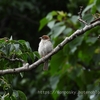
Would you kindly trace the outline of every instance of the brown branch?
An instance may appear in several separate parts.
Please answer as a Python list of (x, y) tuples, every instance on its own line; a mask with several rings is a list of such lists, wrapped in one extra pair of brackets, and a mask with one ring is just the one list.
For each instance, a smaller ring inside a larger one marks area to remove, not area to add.
[(67, 37), (59, 44), (57, 44), (59, 45), (55, 47), (52, 52), (51, 52), (43, 58), (42, 58), (30, 65), (27, 63), (22, 66), (23, 67), (11, 69), (0, 70), (0, 75), (9, 74), (14, 73), (18, 73), (31, 70), (32, 69), (38, 66), (46, 60), (48, 59), (55, 54), (65, 46), (65, 45), (73, 40), (78, 36), (79, 36), (83, 34), (87, 31), (99, 25), (100, 25), (100, 21), (96, 21), (98, 22), (95, 22), (91, 24), (87, 25), (83, 28), (79, 30), (76, 30), (71, 36)]

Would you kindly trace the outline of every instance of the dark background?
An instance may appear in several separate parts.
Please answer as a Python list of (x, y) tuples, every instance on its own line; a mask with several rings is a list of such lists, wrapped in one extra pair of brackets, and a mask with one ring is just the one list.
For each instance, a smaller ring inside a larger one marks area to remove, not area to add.
[(14, 40), (15, 39), (23, 39), (30, 42), (31, 46), (34, 49), (32, 50), (37, 50), (38, 43), (39, 41), (38, 37), (44, 34), (48, 34), (46, 33), (50, 30), (49, 29), (45, 27), (44, 29), (39, 32), (38, 30), (39, 26), (39, 21), (49, 13), (49, 12), (54, 10), (68, 12), (66, 13), (76, 14), (76, 16), (79, 10), (79, 6), (84, 6), (85, 8), (88, 1), (86, 0), (81, 1), (81, 0), (74, 1), (74, 0), (41, 0), (0, 0), (0, 37), (9, 37), (9, 39), (12, 34)]

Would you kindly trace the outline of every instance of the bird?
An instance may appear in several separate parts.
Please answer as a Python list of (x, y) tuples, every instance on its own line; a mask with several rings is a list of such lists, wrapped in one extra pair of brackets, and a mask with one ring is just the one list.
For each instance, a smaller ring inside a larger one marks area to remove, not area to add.
[[(53, 45), (51, 41), (49, 36), (47, 35), (42, 35), (44, 36), (40, 37), (41, 40), (40, 41), (38, 49), (38, 54), (39, 52), (40, 57), (44, 57), (53, 50)], [(43, 71), (44, 70), (48, 70), (48, 60), (44, 61)]]

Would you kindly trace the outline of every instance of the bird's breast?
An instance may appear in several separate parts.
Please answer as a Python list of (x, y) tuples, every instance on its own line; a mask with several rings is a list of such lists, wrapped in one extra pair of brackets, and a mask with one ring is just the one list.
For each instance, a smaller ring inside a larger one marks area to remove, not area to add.
[(38, 53), (39, 51), (40, 56), (42, 56), (42, 57), (46, 55), (50, 52), (52, 51), (53, 47), (51, 42), (46, 40), (45, 41), (41, 41), (39, 44)]

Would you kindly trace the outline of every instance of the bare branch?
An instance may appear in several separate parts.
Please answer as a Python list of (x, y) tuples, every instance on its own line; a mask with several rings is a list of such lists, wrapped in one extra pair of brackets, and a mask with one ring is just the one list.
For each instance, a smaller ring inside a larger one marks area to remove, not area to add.
[(22, 63), (26, 63), (23, 59), (17, 58), (8, 58), (4, 56), (0, 57), (10, 61), (11, 62), (16, 62), (17, 61)]
[(88, 23), (82, 19), (82, 16), (83, 6), (80, 6), (80, 11), (78, 13), (79, 17), (78, 20), (86, 25), (88, 25)]
[(43, 58), (42, 58), (30, 65), (27, 63), (22, 66), (23, 67), (11, 69), (0, 70), (0, 75), (9, 74), (14, 73), (18, 73), (31, 70), (32, 69), (38, 66), (42, 63), (44, 63), (44, 61), (48, 59), (55, 54), (61, 49), (69, 42), (70, 42), (76, 38), (76, 37), (81, 35), (85, 33), (87, 31), (99, 25), (100, 25), (100, 21), (97, 21), (89, 25), (87, 25), (83, 28), (79, 30), (76, 30), (71, 36), (67, 37), (59, 44), (57, 44), (59, 45), (55, 47), (52, 52), (51, 52)]

